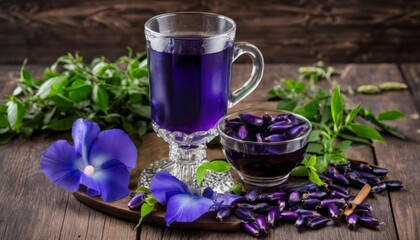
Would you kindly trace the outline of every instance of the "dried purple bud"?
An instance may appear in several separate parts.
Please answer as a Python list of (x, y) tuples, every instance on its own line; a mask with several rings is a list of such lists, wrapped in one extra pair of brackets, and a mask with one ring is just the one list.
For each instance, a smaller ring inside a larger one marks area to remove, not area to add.
[(343, 175), (339, 173), (337, 172), (339, 171), (335, 172), (334, 173), (331, 177), (334, 182), (340, 184), (347, 186), (351, 184), (350, 183), (348, 179)]
[(348, 225), (347, 225), (349, 229), (354, 230), (358, 221), (358, 217), (359, 218), (357, 214), (353, 213), (352, 213), (348, 215), (346, 220)]
[(298, 217), (294, 225), (296, 228), (301, 229), (305, 227), (308, 223), (308, 217), (304, 216), (306, 215), (302, 215)]
[(269, 200), (268, 195), (269, 197), (269, 193), (261, 193), (257, 196), (257, 200), (264, 201), (265, 201)]
[(269, 225), (274, 227), (278, 222), (280, 218), (280, 210), (276, 207), (272, 206), (269, 210), (267, 217)]
[(290, 123), (286, 121), (279, 121), (274, 123), (269, 126), (268, 125), (268, 130), (274, 133), (284, 133), (284, 132), (294, 126)]
[(263, 121), (266, 123), (270, 123), (274, 120), (273, 115), (272, 117), (269, 113), (265, 112), (262, 117)]
[(374, 228), (378, 226), (380, 224), (378, 220), (372, 216), (370, 215), (365, 214), (360, 216), (359, 217), (359, 223), (364, 226), (370, 228)]
[(293, 206), (297, 204), (301, 201), (301, 195), (300, 193), (296, 191), (292, 191), (289, 195), (288, 202), (290, 206)]
[(306, 126), (304, 125), (298, 125), (300, 126), (293, 127), (286, 131), (284, 134), (287, 140), (288, 139), (292, 139), (296, 138), (302, 133), (303, 133), (306, 128)]
[(242, 226), (245, 232), (246, 232), (255, 237), (259, 237), (260, 235), (260, 231), (259, 227), (255, 223), (248, 221), (242, 221)]
[(288, 119), (288, 115), (290, 115), (286, 113), (283, 113), (279, 114), (279, 115), (275, 117), (274, 121), (277, 122), (284, 120), (287, 120)]
[(373, 184), (377, 184), (381, 182), (380, 178), (379, 178), (376, 176), (372, 174), (365, 172), (356, 170), (352, 171), (355, 172), (361, 179), (365, 179), (369, 181)]
[(343, 165), (339, 165), (335, 166), (336, 169), (339, 173), (344, 174), (349, 171), (351, 170), (350, 166), (349, 164), (345, 164)]
[(237, 135), (239, 139), (245, 139), (248, 135), (248, 131), (245, 125), (242, 125), (241, 127), (240, 125)]
[(386, 183), (382, 182), (380, 183), (379, 183), (371, 188), (371, 192), (376, 193), (380, 193), (386, 190), (387, 188), (387, 187)]
[(347, 200), (349, 197), (350, 196), (343, 193), (337, 191), (333, 191), (330, 193), (330, 197), (333, 198), (342, 198)]
[(327, 195), (327, 193), (322, 191), (317, 191), (315, 192), (307, 193), (303, 195), (303, 198), (308, 199), (320, 199), (318, 200), (324, 199)]
[(304, 215), (310, 218), (318, 216), (322, 216), (317, 211), (304, 209), (297, 209), (296, 212), (298, 215)]
[(306, 209), (315, 210), (320, 204), (321, 201), (318, 199), (314, 198), (311, 198), (304, 200), (302, 207), (302, 208)]
[(261, 190), (260, 188), (256, 188), (246, 193), (244, 197), (249, 201), (252, 202), (256, 200), (258, 195), (260, 194)]
[(288, 114), (287, 117), (288, 120), (291, 124), (296, 125), (300, 123), (300, 122), (296, 116), (292, 114)]
[(388, 169), (379, 167), (372, 167), (372, 173), (376, 175), (377, 176), (381, 176), (381, 177), (386, 175), (389, 171)]
[(256, 133), (255, 136), (256, 141), (259, 142), (263, 142), (264, 140), (261, 134), (260, 133)]
[(330, 183), (332, 184), (328, 184), (326, 185), (327, 189), (332, 190), (338, 191), (343, 193), (347, 195), (351, 192), (347, 189), (341, 186), (334, 184)]
[(342, 208), (345, 206), (346, 206), (346, 202), (345, 199), (339, 198), (341, 199), (325, 199), (321, 201), (320, 206), (324, 208), (327, 208), (330, 203), (332, 203), (336, 205), (337, 207), (341, 209)]
[(351, 164), (351, 168), (355, 170), (357, 170), (365, 172), (372, 172), (372, 168), (367, 164), (358, 162), (352, 162)]
[(387, 190), (392, 191), (400, 190), (404, 185), (401, 181), (395, 180), (392, 180), (388, 181), (384, 181), (384, 182), (386, 185)]
[(323, 227), (331, 220), (323, 216), (319, 216), (314, 218), (309, 221), (307, 226), (312, 229), (318, 229)]
[(358, 188), (362, 188), (366, 183), (366, 180), (361, 179), (356, 173), (352, 172), (349, 172), (348, 171), (347, 176), (350, 180), (352, 184), (353, 185)]
[(282, 134), (273, 134), (271, 135), (270, 135), (264, 138), (264, 141), (267, 142), (281, 142), (286, 140), (285, 136)]
[(251, 211), (254, 207), (255, 206), (248, 203), (238, 203), (236, 206), (239, 208), (250, 209)]
[(327, 204), (328, 214), (330, 215), (334, 222), (338, 222), (340, 218), (340, 212), (336, 204), (332, 203), (328, 203), (330, 204)]
[(283, 192), (275, 192), (271, 194), (270, 194), (267, 196), (270, 201), (278, 200), (282, 199), (286, 199), (288, 198), (287, 193)]
[(219, 209), (217, 213), (216, 218), (217, 220), (221, 221), (221, 222), (229, 217), (231, 213), (231, 209), (227, 207), (222, 207), (224, 208)]
[(132, 210), (138, 208), (142, 205), (144, 201), (145, 195), (144, 193), (137, 193), (137, 194), (133, 196), (130, 200), (128, 204), (128, 208)]
[(236, 216), (242, 220), (247, 221), (254, 220), (254, 216), (252, 212), (251, 211), (251, 210), (243, 208), (236, 208), (235, 213)]
[(253, 210), (257, 212), (265, 212), (269, 210), (271, 206), (270, 204), (266, 203), (262, 202), (264, 203), (260, 203), (254, 206)]
[(268, 231), (268, 226), (267, 221), (265, 217), (261, 215), (257, 215), (256, 217), (255, 215), (255, 221), (260, 230), (261, 232), (261, 230), (265, 232), (266, 234)]
[(286, 204), (286, 200), (278, 200), (278, 206), (280, 211), (283, 211), (285, 209), (287, 202)]
[(283, 211), (281, 212), (280, 213), (280, 219), (282, 219), (289, 222), (295, 222), (298, 217), (298, 213), (295, 211)]
[(240, 121), (228, 120), (227, 119), (225, 123), (226, 127), (236, 130), (239, 128), (239, 127), (244, 125), (244, 122)]
[(263, 124), (263, 119), (261, 117), (250, 114), (249, 113), (241, 112), (239, 115), (240, 119), (251, 126), (257, 127), (261, 127)]
[(358, 203), (355, 209), (364, 209), (370, 212), (373, 211), (373, 207), (371, 205), (363, 203), (360, 203), (359, 205)]

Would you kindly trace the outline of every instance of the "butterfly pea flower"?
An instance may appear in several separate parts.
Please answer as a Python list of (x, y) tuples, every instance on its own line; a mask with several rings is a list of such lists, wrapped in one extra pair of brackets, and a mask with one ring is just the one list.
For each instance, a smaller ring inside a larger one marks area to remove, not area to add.
[(46, 149), (41, 158), (40, 163), (41, 168), (50, 181), (67, 190), (73, 192), (78, 191), (80, 185), (84, 185), (87, 189), (88, 196), (100, 196), (104, 201), (108, 202), (118, 200), (130, 194), (128, 187), (130, 178), (129, 169), (136, 167), (137, 150), (134, 144), (127, 134), (123, 130), (115, 129), (105, 130), (101, 132), (98, 124), (81, 119), (77, 119), (73, 124), (72, 129), (72, 135), (74, 146), (70, 145), (67, 141), (61, 140), (54, 142), (50, 147)]
[(193, 187), (189, 187), (183, 182), (178, 179), (167, 172), (162, 171), (155, 174), (150, 183), (150, 190), (154, 198), (163, 205), (167, 205), (167, 208), (165, 216), (165, 220), (168, 227), (174, 222), (193, 222), (208, 211), (230, 206), (244, 197), (232, 194), (215, 193), (211, 188), (205, 188), (202, 194), (201, 194), (199, 189)]

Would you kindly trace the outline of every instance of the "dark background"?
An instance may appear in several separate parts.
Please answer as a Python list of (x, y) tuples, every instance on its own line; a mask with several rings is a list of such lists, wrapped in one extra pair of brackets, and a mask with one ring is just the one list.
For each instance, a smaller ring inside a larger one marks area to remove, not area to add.
[(126, 49), (128, 45), (138, 52), (145, 49), (143, 30), (144, 22), (152, 16), (166, 12), (183, 11), (202, 11), (218, 13), (231, 17), (237, 22), (238, 27), (236, 40), (253, 43), (261, 49), (267, 63), (312, 63), (319, 59), (334, 63), (347, 62), (420, 62), (420, 0), (405, 1), (379, 0), (329, 0), (323, 1), (295, 0), (279, 1), (215, 0), (178, 0), (146, 1), (91, 0), (47, 0), (25, 1), (0, 0), (0, 64), (22, 63), (26, 57), (30, 63), (50, 64), (59, 56), (69, 52), (77, 51), (88, 60), (98, 56), (104, 55), (112, 60), (127, 53)]

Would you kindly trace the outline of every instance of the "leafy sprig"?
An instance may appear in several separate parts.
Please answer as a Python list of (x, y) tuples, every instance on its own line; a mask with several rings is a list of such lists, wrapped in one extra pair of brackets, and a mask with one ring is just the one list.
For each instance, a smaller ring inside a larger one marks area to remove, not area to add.
[(103, 128), (122, 128), (132, 137), (139, 137), (146, 133), (149, 127), (150, 119), (149, 88), (146, 52), (134, 54), (130, 49), (128, 55), (119, 58), (112, 62), (103, 57), (94, 59), (91, 64), (86, 64), (81, 56), (69, 54), (59, 57), (55, 63), (45, 70), (41, 79), (34, 79), (25, 68), (26, 60), (20, 70), (20, 76), (17, 80), (17, 86), (11, 95), (5, 96), (5, 100), (0, 103), (0, 144), (6, 143), (16, 136), (30, 137), (34, 132), (45, 132), (66, 131), (70, 129), (74, 120), (81, 117), (87, 120), (96, 122)]
[[(365, 144), (369, 144), (374, 140), (384, 143), (382, 136), (376, 129), (370, 125), (364, 124), (366, 121), (383, 131), (394, 136), (404, 139), (405, 137), (398, 129), (385, 123), (385, 121), (401, 119), (405, 115), (398, 110), (387, 110), (377, 115), (373, 114), (371, 110), (363, 107), (360, 103), (352, 108), (346, 108), (346, 99), (341, 93), (340, 88), (336, 81), (331, 77), (334, 75), (334, 68), (325, 66), (322, 62), (318, 62), (315, 67), (301, 67), (298, 71), (299, 78), (297, 80), (291, 79), (284, 79), (269, 91), (269, 98), (272, 100), (280, 100), (277, 107), (280, 109), (291, 111), (302, 115), (309, 119), (313, 126), (313, 130), (309, 138), (309, 142), (307, 150), (308, 154), (302, 164), (291, 173), (298, 176), (303, 176), (314, 175), (316, 171), (308, 171), (314, 169), (318, 172), (324, 172), (329, 164), (338, 165), (348, 162), (346, 152), (351, 147), (354, 142)], [(316, 83), (324, 78), (329, 82), (331, 89), (320, 88)], [(364, 123), (356, 121), (359, 118), (366, 120)], [(316, 156), (316, 163), (314, 163), (312, 156)]]

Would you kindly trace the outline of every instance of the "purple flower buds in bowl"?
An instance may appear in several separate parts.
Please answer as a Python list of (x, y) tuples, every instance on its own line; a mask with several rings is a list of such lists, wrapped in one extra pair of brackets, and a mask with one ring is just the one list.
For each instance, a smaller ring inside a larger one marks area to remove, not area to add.
[(287, 180), (291, 171), (295, 166), (299, 165), (305, 155), (308, 142), (308, 137), (312, 129), (310, 121), (299, 115), (290, 112), (279, 110), (272, 110), (247, 110), (230, 114), (220, 119), (217, 124), (217, 129), (220, 135), (222, 149), (228, 161), (238, 172), (243, 181), (248, 184), (261, 187), (271, 187), (279, 185)]

